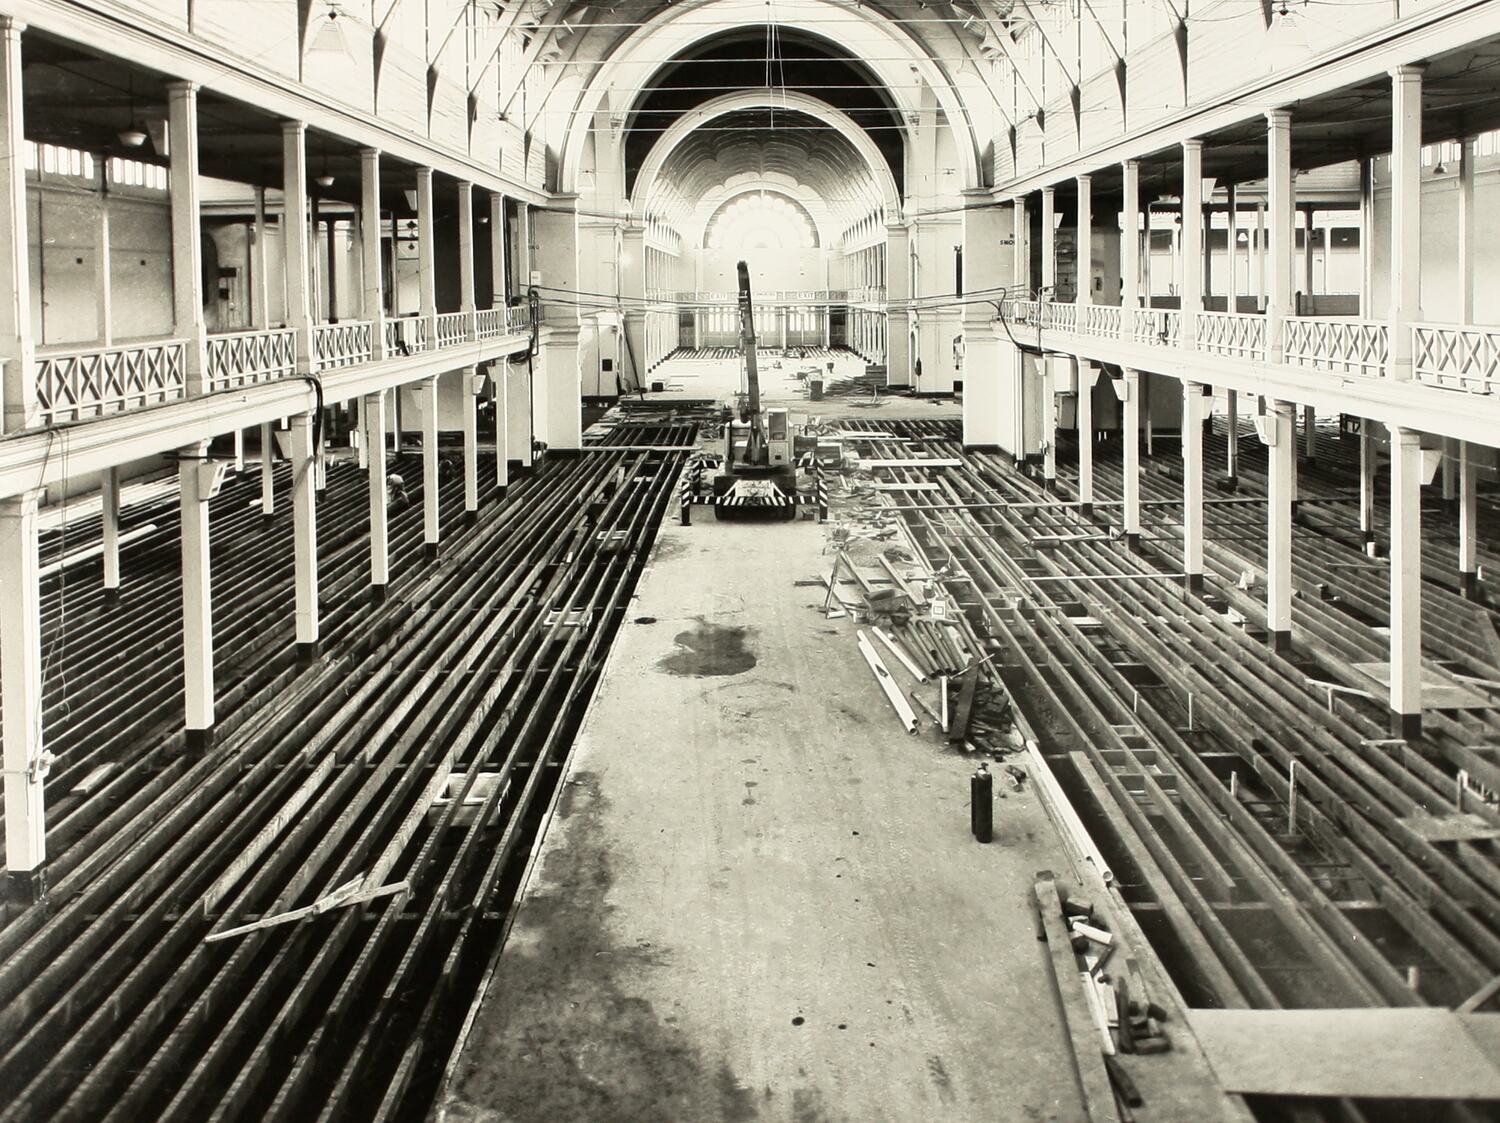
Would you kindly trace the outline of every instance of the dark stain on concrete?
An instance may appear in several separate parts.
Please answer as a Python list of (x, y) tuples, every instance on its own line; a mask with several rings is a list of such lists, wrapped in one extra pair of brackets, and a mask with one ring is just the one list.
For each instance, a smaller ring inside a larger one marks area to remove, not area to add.
[(710, 1058), (649, 1001), (628, 993), (626, 980), (662, 960), (662, 951), (643, 942), (623, 945), (610, 934), (607, 895), (614, 881), (613, 852), (602, 825), (607, 804), (592, 773), (577, 773), (560, 797), (555, 817), (570, 821), (565, 842), (550, 849), (497, 968), (452, 1087), (449, 1108), (452, 1118), (530, 1123), (585, 1120), (595, 1123), (638, 1123), (642, 1120), (695, 1120), (749, 1123), (757, 1118), (756, 1097), (720, 1060)]
[(802, 1088), (793, 1090), (792, 1099), (792, 1117), (795, 1123), (828, 1123), (829, 1117), (825, 1110), (823, 1096), (816, 1088)]
[(683, 677), (715, 677), (739, 675), (757, 666), (757, 657), (745, 644), (753, 629), (746, 627), (714, 624), (701, 617), (694, 617), (698, 625), (673, 637), (678, 650), (662, 659), (658, 665), (664, 672)]
[(933, 1055), (927, 1059), (927, 1068), (931, 1079), (941, 1099), (946, 1103), (952, 1103), (956, 1099), (951, 1079), (940, 1056)]

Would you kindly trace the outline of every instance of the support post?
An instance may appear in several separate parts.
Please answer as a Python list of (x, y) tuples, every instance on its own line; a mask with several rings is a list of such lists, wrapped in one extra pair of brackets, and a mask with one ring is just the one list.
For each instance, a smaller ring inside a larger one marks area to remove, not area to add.
[(101, 345), (107, 348), (112, 345), (113, 327), (111, 228), (111, 212), (109, 192), (109, 180), (106, 161), (98, 161), (98, 175), (99, 193), (95, 239), (95, 271), (94, 284), (97, 301), (97, 336)]
[(1369, 158), (1362, 155), (1359, 160), (1360, 262), (1361, 269), (1359, 315), (1361, 319), (1375, 319), (1375, 312), (1373, 303), (1374, 273), (1373, 236), (1375, 225), (1373, 166)]
[(120, 587), (119, 523), (120, 499), (120, 471), (117, 466), (100, 472), (103, 586), (106, 599), (113, 599), (118, 596)]
[(477, 519), (479, 502), (477, 424), (477, 397), (482, 379), (476, 366), (470, 366), (457, 373), (462, 382), (462, 429), (466, 521), (471, 523)]
[(1391, 476), (1390, 619), (1390, 697), (1392, 736), (1411, 739), (1421, 735), (1421, 515), (1422, 453), (1419, 432), (1402, 427), (1390, 427)]
[(1093, 265), (1091, 176), (1081, 175), (1076, 178), (1077, 204), (1076, 209), (1075, 258), (1077, 278), (1075, 302), (1080, 305), (1093, 304), (1092, 280)]
[(1139, 370), (1125, 368), (1123, 374), (1125, 393), (1123, 416), (1123, 527), (1127, 544), (1132, 549), (1138, 548), (1141, 526), (1140, 471), (1140, 444), (1142, 380)]
[(1077, 389), (1076, 407), (1078, 454), (1078, 495), (1081, 513), (1086, 518), (1091, 517), (1094, 498), (1094, 472), (1093, 391), (1096, 369), (1091, 363), (1074, 356), (1075, 374), (1074, 382)]
[(459, 181), (457, 189), (458, 249), (460, 273), (460, 311), (467, 316), (466, 331), (469, 340), (477, 339), (474, 244), (473, 217), (473, 188), (469, 181)]
[(319, 630), (316, 483), (317, 461), (321, 459), (321, 451), (314, 439), (314, 414), (304, 413), (291, 417), (292, 502), (294, 526), (294, 574), (296, 639), (298, 658), (305, 663), (315, 660), (319, 652)]
[(1227, 188), (1226, 240), (1228, 252), (1228, 271), (1226, 293), (1226, 310), (1232, 314), (1238, 313), (1238, 303), (1240, 287), (1238, 269), (1238, 192), (1236, 183), (1228, 183)]
[(269, 423), (263, 423), (260, 427), (261, 448), (260, 452), (261, 466), (261, 507), (263, 518), (268, 520), (274, 515), (274, 478), (273, 474), (274, 454), (273, 426)]
[(1203, 585), (1204, 553), (1204, 488), (1203, 474), (1204, 453), (1203, 410), (1207, 386), (1186, 380), (1183, 384), (1183, 401), (1181, 425), (1184, 487), (1183, 492), (1183, 562), (1186, 590), (1190, 593), (1200, 593)]
[(1053, 374), (1053, 356), (1043, 356), (1039, 359), (1042, 403), (1043, 482), (1044, 489), (1050, 492), (1055, 488), (1057, 468), (1056, 451), (1057, 429), (1056, 383)]
[(5, 854), (8, 897), (18, 903), (30, 904), (45, 894), (45, 836), (44, 781), (47, 760), (43, 738), (41, 623), (37, 513), (40, 490), (0, 500), (0, 589), (4, 590), (6, 609), (0, 616), (0, 703), (3, 707)]
[(1231, 388), (1226, 390), (1226, 435), (1227, 439), (1226, 478), (1233, 483), (1237, 482), (1237, 474), (1239, 439), (1237, 391)]
[(1316, 461), (1317, 455), (1317, 432), (1315, 407), (1306, 404), (1303, 408), (1304, 454), (1306, 459), (1310, 464)]
[(1277, 401), (1271, 404), (1267, 417), (1269, 438), (1267, 597), (1267, 635), (1274, 651), (1284, 652), (1290, 649), (1292, 619), (1291, 605), (1292, 583), (1291, 546), (1293, 491), (1295, 476), (1295, 403)]
[(176, 333), (187, 340), (184, 375), (186, 393), (192, 397), (210, 389), (206, 382), (206, 327), (203, 311), (202, 260), (198, 172), (199, 150), (197, 119), (197, 84), (176, 80), (167, 84), (170, 164), (169, 172), (172, 248), (173, 306)]
[(422, 443), (424, 523), (424, 553), (430, 560), (438, 557), (440, 537), (439, 512), (439, 474), (437, 412), (437, 379), (433, 377), (421, 381), (414, 389), (420, 404)]
[(1457, 208), (1458, 228), (1457, 262), (1458, 284), (1458, 299), (1457, 320), (1459, 324), (1470, 324), (1475, 321), (1474, 310), (1476, 244), (1475, 240), (1476, 218), (1474, 208), (1474, 138), (1462, 138), (1459, 145), (1460, 149), (1458, 180), (1459, 191)]
[(419, 310), (426, 327), (430, 347), (437, 347), (436, 320), (436, 258), (434, 220), (433, 173), (432, 168), (418, 167), (416, 171), (418, 224)]
[(507, 237), (505, 217), (505, 196), (500, 193), (493, 192), (489, 193), (492, 288), (492, 307), (506, 307), (509, 293), (507, 286)]
[(510, 447), (510, 420), (509, 415), (510, 403), (507, 382), (510, 364), (502, 359), (491, 363), (489, 368), (491, 380), (495, 419), (496, 488), (498, 494), (503, 495), (508, 486)]
[(1056, 300), (1056, 262), (1055, 243), (1056, 239), (1055, 220), (1055, 188), (1045, 186), (1041, 191), (1042, 202), (1041, 225), (1042, 250), (1041, 273), (1042, 292), (1040, 297), (1045, 300)]
[(1458, 444), (1459, 468), (1459, 574), (1461, 594), (1470, 599), (1476, 598), (1478, 590), (1477, 569), (1477, 483), (1476, 468), (1469, 442), (1461, 440)]
[(3, 367), (3, 428), (10, 433), (36, 425), (40, 414), (35, 377), (28, 234), (29, 209), (26, 185), (26, 144), (23, 115), (21, 36), (26, 24), (9, 16), (0, 16), (0, 169), (4, 169), (0, 184), (0, 363)]
[(381, 154), (378, 149), (366, 148), (360, 150), (361, 168), (361, 197), (359, 231), (361, 255), (362, 296), (361, 317), (371, 323), (372, 360), (378, 361), (386, 357), (385, 342), (385, 302), (382, 255), (382, 230), (380, 198)]
[(298, 121), (283, 122), (283, 208), (281, 221), (286, 289), (287, 321), (294, 332), (297, 374), (310, 375), (316, 366), (312, 334), (309, 227), (306, 205), (306, 178), (305, 123)]
[(1121, 250), (1122, 307), (1121, 324), (1121, 340), (1130, 341), (1134, 338), (1135, 324), (1135, 310), (1141, 306), (1140, 265), (1141, 250), (1139, 192), (1139, 169), (1136, 161), (1130, 159), (1122, 164), (1123, 180)]
[(386, 396), (383, 391), (365, 395), (363, 412), (367, 444), (369, 449), (368, 478), (370, 534), (370, 573), (372, 598), (377, 604), (385, 600), (389, 579), (389, 501), (384, 434), (386, 423)]
[[(1029, 226), (1026, 195), (1016, 195), (1013, 200), (1013, 284), (1025, 294), (1030, 292)], [(898, 272), (904, 277), (906, 263), (904, 255), (898, 256), (888, 247), (888, 292), (894, 288), (894, 280)]]
[(1197, 313), (1203, 309), (1203, 287), (1204, 236), (1202, 186), (1202, 163), (1203, 141), (1195, 139), (1182, 141), (1183, 182), (1182, 186), (1181, 267), (1182, 282), (1181, 299), (1181, 345), (1191, 350), (1196, 347), (1197, 331)]
[(1359, 469), (1360, 483), (1360, 527), (1366, 553), (1374, 557), (1376, 540), (1375, 527), (1375, 489), (1377, 465), (1377, 452), (1373, 421), (1363, 417), (1360, 421), (1359, 449), (1360, 455)]
[(270, 294), (267, 247), (269, 242), (266, 206), (266, 190), (262, 185), (254, 188), (254, 235), (250, 249), (250, 284), (251, 322), (256, 330), (264, 331), (270, 328), (269, 298)]
[(187, 744), (189, 753), (200, 753), (211, 745), (215, 720), (215, 694), (210, 555), (209, 492), (212, 476), (210, 464), (206, 459), (208, 441), (184, 447), (180, 452), (179, 468), (184, 650), (184, 691)]
[(1390, 158), (1391, 178), (1391, 247), (1389, 268), (1391, 299), (1388, 323), (1389, 378), (1399, 381), (1412, 378), (1412, 345), (1410, 325), (1421, 320), (1421, 185), (1422, 65), (1405, 65), (1392, 68), (1392, 149)]
[(1279, 109), (1268, 112), (1268, 218), (1270, 230), (1266, 285), (1266, 331), (1268, 360), (1273, 363), (1281, 363), (1284, 353), (1284, 321), (1292, 312), (1291, 276), (1294, 241), (1295, 202), (1291, 162), (1291, 112)]

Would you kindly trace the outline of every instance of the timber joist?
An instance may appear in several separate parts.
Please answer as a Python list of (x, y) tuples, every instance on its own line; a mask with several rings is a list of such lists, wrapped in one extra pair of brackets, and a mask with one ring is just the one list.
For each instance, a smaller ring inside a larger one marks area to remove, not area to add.
[[(1457, 763), (1482, 730), (1495, 740), (1500, 724), (1492, 709), (1432, 719), (1420, 744), (1392, 744), (1373, 700), (1319, 689), (1343, 663), (1384, 659), (1383, 637), (1373, 629), (1383, 591), (1361, 550), (1303, 527), (1296, 541), (1303, 592), (1347, 561), (1360, 587), (1352, 607), (1306, 594), (1296, 599), (1294, 650), (1279, 657), (1225, 613), (1231, 607), (1251, 624), (1260, 611), (1252, 594), (1235, 587), (1265, 535), (1254, 503), (1208, 504), (1210, 590), (1204, 598), (1186, 597), (1174, 573), (1181, 489), (1168, 472), (1142, 472), (1149, 544), (1142, 553), (1127, 552), (1106, 530), (995, 457), (975, 453), (959, 469), (891, 470), (892, 482), (938, 482), (940, 491), (905, 491), (891, 498), (928, 562), (967, 578), (979, 596), (975, 618), (1000, 644), (1007, 679), (1032, 686), (1016, 696), (1021, 709), (1043, 708), (1060, 734), (1052, 759), (1078, 775), (1074, 791), (1095, 802), (1142, 884), (1123, 888), (1166, 918), (1192, 963), (1181, 968), (1212, 1000), (1229, 1005), (1412, 1005), (1460, 1001), (1500, 970), (1500, 870), (1490, 841), (1435, 842), (1409, 826), (1412, 817), (1451, 810)], [(1475, 673), (1484, 650), (1460, 638), (1480, 608), (1440, 589), (1432, 650)], [(1283, 949), (1301, 967), (1289, 972), (1263, 963), (1238, 919), (1252, 904), (1276, 919)], [(933, 456), (958, 454), (957, 433), (936, 423), (888, 424), (892, 434), (919, 438)], [(1121, 492), (1118, 470), (1096, 454), (1100, 509)], [(1500, 818), (1475, 795), (1467, 812), (1492, 825)], [(1340, 498), (1332, 486), (1303, 494), (1327, 497), (1336, 519)]]
[[(54, 884), (55, 909), (31, 908), (0, 933), (0, 1022), (7, 1030), (0, 1077), (15, 1092), (0, 1118), (231, 1119), (390, 1118), (425, 1071), (439, 1065), (497, 938), (513, 885), (512, 864), (525, 851), (669, 496), (683, 455), (618, 450), (543, 464), (448, 544), (439, 564), (396, 566), (389, 600), (371, 607), (358, 595), (363, 558), (325, 608), (352, 605), (349, 624), (325, 631), (324, 659), (273, 678), (241, 704), (253, 710), (200, 761), (174, 757), (73, 845), (79, 856)], [(319, 509), (330, 541), (363, 519), (361, 487), (341, 516), (332, 479)], [(581, 532), (589, 508), (606, 538)], [(414, 505), (415, 547), (420, 552), (420, 508)]]

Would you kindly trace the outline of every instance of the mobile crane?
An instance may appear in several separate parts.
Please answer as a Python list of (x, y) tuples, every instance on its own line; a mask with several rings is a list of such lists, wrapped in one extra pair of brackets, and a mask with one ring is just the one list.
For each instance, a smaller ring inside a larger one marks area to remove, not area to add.
[(738, 305), (741, 324), (740, 344), (744, 362), (745, 386), (738, 419), (731, 417), (724, 427), (725, 453), (721, 470), (712, 481), (715, 517), (721, 519), (773, 516), (789, 521), (796, 515), (797, 485), (789, 411), (785, 408), (761, 409), (757, 362), (757, 345), (748, 265), (744, 260), (738, 263)]

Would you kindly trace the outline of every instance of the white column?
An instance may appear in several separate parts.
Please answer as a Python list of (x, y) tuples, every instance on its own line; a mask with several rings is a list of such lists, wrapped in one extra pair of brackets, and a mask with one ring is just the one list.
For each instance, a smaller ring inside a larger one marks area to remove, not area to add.
[(466, 330), (469, 340), (477, 339), (477, 326), (474, 315), (476, 309), (473, 219), (473, 191), (471, 182), (461, 180), (457, 186), (458, 249), (460, 272), (460, 310), (469, 317)]
[(492, 307), (505, 307), (507, 302), (506, 279), (506, 266), (507, 254), (505, 212), (505, 197), (501, 193), (491, 192), (489, 196), (490, 215), (492, 292)]
[(1093, 261), (1091, 176), (1081, 175), (1076, 178), (1077, 201), (1076, 214), (1076, 252), (1077, 288), (1076, 303), (1084, 305), (1093, 304), (1092, 281)]
[(257, 330), (268, 330), (270, 323), (269, 296), (270, 292), (267, 247), (269, 242), (266, 207), (266, 189), (260, 185), (254, 188), (254, 234), (250, 249), (250, 273), (249, 296), (251, 307), (251, 324)]
[(177, 80), (167, 84), (170, 167), (169, 171), (172, 242), (173, 301), (175, 329), (179, 336), (186, 338), (185, 383), (189, 396), (206, 391), (205, 366), (206, 327), (203, 312), (202, 261), (198, 171), (197, 84)]
[(502, 494), (508, 486), (508, 464), (510, 456), (510, 420), (508, 415), (510, 404), (507, 383), (509, 364), (503, 359), (491, 363), (489, 367), (492, 384), (495, 424), (496, 486)]
[(1266, 207), (1264, 203), (1257, 203), (1255, 210), (1256, 217), (1255, 234), (1255, 241), (1253, 253), (1253, 282), (1257, 311), (1266, 312), (1268, 308), (1268, 297), (1266, 283), (1266, 256), (1267, 252), (1266, 221)]
[(420, 314), (426, 323), (431, 346), (436, 348), (436, 263), (433, 190), (433, 169), (419, 167), (416, 171), (417, 190), (419, 281), (419, 304)]
[(109, 468), (100, 473), (102, 537), (103, 587), (107, 597), (118, 595), (120, 584), (119, 525), (120, 497), (120, 472), (118, 468)]
[(1391, 160), (1391, 249), (1390, 253), (1391, 301), (1388, 322), (1389, 354), (1389, 378), (1406, 381), (1412, 377), (1412, 348), (1409, 325), (1421, 319), (1420, 297), (1421, 265), (1421, 178), (1422, 66), (1399, 66), (1392, 69), (1393, 129)]
[(1134, 310), (1142, 306), (1140, 278), (1140, 248), (1139, 168), (1135, 160), (1122, 163), (1123, 183), (1121, 222), (1121, 263), (1122, 297), (1121, 338), (1131, 340), (1134, 333)]
[(1477, 592), (1477, 486), (1476, 465), (1468, 442), (1460, 441), (1459, 446), (1459, 561), (1460, 592), (1466, 597), (1473, 598)]
[(1183, 169), (1181, 238), (1180, 242), (1182, 283), (1181, 296), (1181, 341), (1186, 348), (1196, 347), (1197, 314), (1203, 307), (1203, 270), (1204, 236), (1202, 188), (1202, 157), (1203, 141), (1194, 139), (1182, 142)]
[(316, 490), (317, 461), (321, 459), (321, 451), (315, 444), (313, 431), (315, 419), (311, 412), (291, 417), (292, 502), (294, 525), (294, 572), (296, 639), (298, 656), (304, 661), (311, 661), (318, 656), (320, 625), (318, 605), (317, 509)]
[(207, 441), (180, 450), (179, 473), (183, 607), (185, 719), (190, 750), (201, 751), (211, 743), (215, 716), (214, 649), (213, 644), (208, 491), (212, 480), (211, 462), (206, 461)]
[(1284, 351), (1283, 327), (1285, 317), (1291, 314), (1295, 208), (1291, 162), (1291, 115), (1289, 110), (1274, 110), (1267, 113), (1268, 127), (1268, 217), (1270, 230), (1266, 285), (1266, 332), (1269, 361), (1280, 362)]
[(1237, 479), (1239, 429), (1238, 423), (1237, 391), (1233, 389), (1226, 389), (1226, 420), (1227, 454), (1226, 477), (1232, 481)]
[(1375, 319), (1373, 304), (1374, 266), (1373, 242), (1375, 226), (1374, 209), (1373, 164), (1369, 158), (1361, 157), (1358, 162), (1359, 168), (1359, 205), (1360, 261), (1361, 270), (1359, 312), (1360, 319)]
[(306, 206), (306, 180), (305, 123), (297, 121), (283, 122), (283, 157), (284, 191), (281, 223), (286, 291), (287, 323), (294, 331), (297, 371), (301, 374), (312, 373), (315, 364), (312, 337), (309, 228)]
[(7, 609), (0, 615), (0, 703), (3, 707), (5, 858), (12, 896), (32, 900), (44, 889), (42, 866), (45, 859), (44, 764), (40, 590), (39, 579), (37, 508), (40, 490), (0, 500), (0, 590)]
[(1366, 551), (1371, 556), (1375, 555), (1375, 490), (1378, 461), (1374, 427), (1375, 423), (1366, 417), (1360, 420), (1359, 452), (1360, 456), (1360, 526)]
[[(1025, 293), (1029, 293), (1030, 283), (1029, 240), (1029, 227), (1026, 196), (1018, 195), (1013, 198), (1013, 283)], [(900, 268), (888, 268), (888, 299), (894, 286), (894, 281), (898, 274), (905, 276)], [(888, 245), (888, 261), (899, 266), (905, 261), (896, 255)]]
[(424, 550), (429, 558), (437, 557), (440, 538), (439, 511), (439, 476), (437, 410), (437, 381), (435, 377), (422, 380), (414, 389), (420, 403), (422, 441), (424, 522)]
[(1122, 437), (1124, 448), (1123, 481), (1123, 526), (1127, 543), (1132, 546), (1138, 543), (1141, 527), (1140, 492), (1140, 444), (1142, 380), (1139, 370), (1124, 368), (1123, 375), (1125, 392)]
[(1390, 614), (1390, 704), (1393, 736), (1410, 737), (1419, 734), (1421, 719), (1421, 515), (1422, 453), (1419, 432), (1401, 427), (1390, 427), (1391, 472)]
[(384, 434), (386, 424), (385, 393), (377, 392), (365, 396), (363, 413), (369, 454), (368, 475), (370, 538), (370, 571), (373, 598), (378, 602), (384, 600), (389, 580), (388, 538), (389, 534), (388, 507), (389, 502)]
[(456, 373), (462, 381), (461, 399), (463, 419), (463, 456), (465, 491), (465, 515), (471, 520), (477, 515), (479, 503), (477, 425), (477, 397), (483, 381), (476, 366), (470, 366)]
[(1463, 138), (1460, 142), (1458, 213), (1457, 271), (1458, 275), (1458, 323), (1469, 324), (1474, 322), (1475, 233), (1476, 219), (1474, 208), (1474, 138)]
[(1048, 300), (1056, 300), (1055, 205), (1055, 190), (1051, 187), (1041, 188), (1042, 203), (1041, 225), (1042, 251), (1041, 273), (1042, 287), (1042, 298)]
[(99, 160), (98, 175), (100, 193), (98, 201), (95, 241), (96, 246), (94, 283), (97, 301), (97, 338), (104, 347), (111, 346), (113, 331), (111, 229), (111, 211), (109, 199), (108, 179), (104, 160)]
[(23, 116), (21, 34), (26, 25), (8, 16), (0, 16), (0, 169), (4, 169), (0, 185), (0, 362), (3, 366), (4, 431), (11, 432), (32, 426), (39, 419), (33, 356), (32, 320), (25, 157), (26, 151)]
[(1284, 651), (1290, 646), (1292, 620), (1291, 603), (1292, 582), (1291, 545), (1293, 491), (1295, 476), (1295, 403), (1277, 401), (1271, 404), (1267, 416), (1269, 439), (1267, 602), (1267, 628), (1273, 650)]
[(359, 230), (361, 254), (362, 294), (361, 318), (372, 322), (372, 357), (376, 360), (385, 358), (385, 297), (383, 285), (382, 232), (380, 197), (381, 153), (378, 149), (364, 148), (361, 152), (361, 197)]
[(530, 205), (524, 202), (518, 202), (517, 211), (517, 240), (515, 269), (517, 290), (518, 294), (524, 294), (531, 285), (531, 273), (534, 268), (534, 259), (531, 242), (532, 218)]
[(1077, 401), (1076, 408), (1078, 451), (1078, 497), (1082, 507), (1082, 513), (1087, 516), (1091, 513), (1094, 500), (1093, 429), (1093, 387), (1097, 371), (1093, 364), (1074, 356), (1073, 360), (1075, 367), (1075, 384), (1077, 388)]
[(264, 423), (260, 426), (261, 444), (261, 506), (263, 517), (270, 518), (274, 513), (274, 479), (273, 475), (274, 453), (273, 426), (269, 423)]
[(1237, 185), (1231, 182), (1227, 187), (1227, 226), (1226, 237), (1228, 252), (1228, 268), (1226, 310), (1231, 313), (1237, 313), (1240, 288), (1238, 270), (1238, 251), (1237, 240), (1239, 232), (1237, 198)]
[(1310, 206), (1298, 209), (1303, 219), (1304, 239), (1302, 259), (1302, 281), (1299, 287), (1303, 294), (1305, 306), (1310, 310), (1312, 306), (1310, 300), (1314, 293), (1314, 256), (1313, 252), (1314, 232), (1314, 208)]
[(534, 465), (535, 457), (533, 446), (534, 436), (531, 395), (531, 371), (525, 361), (512, 364), (507, 362), (507, 373), (504, 383), (507, 399), (505, 414), (507, 422), (507, 449), (510, 458), (518, 462), (522, 471), (530, 469)]
[(1204, 561), (1204, 499), (1203, 468), (1204, 452), (1203, 425), (1205, 394), (1210, 387), (1186, 380), (1183, 384), (1182, 431), (1183, 487), (1183, 559), (1186, 589), (1196, 593), (1202, 588)]
[(1039, 362), (1041, 381), (1043, 439), (1043, 471), (1044, 487), (1050, 491), (1054, 487), (1056, 479), (1057, 401), (1052, 356), (1041, 356)]

